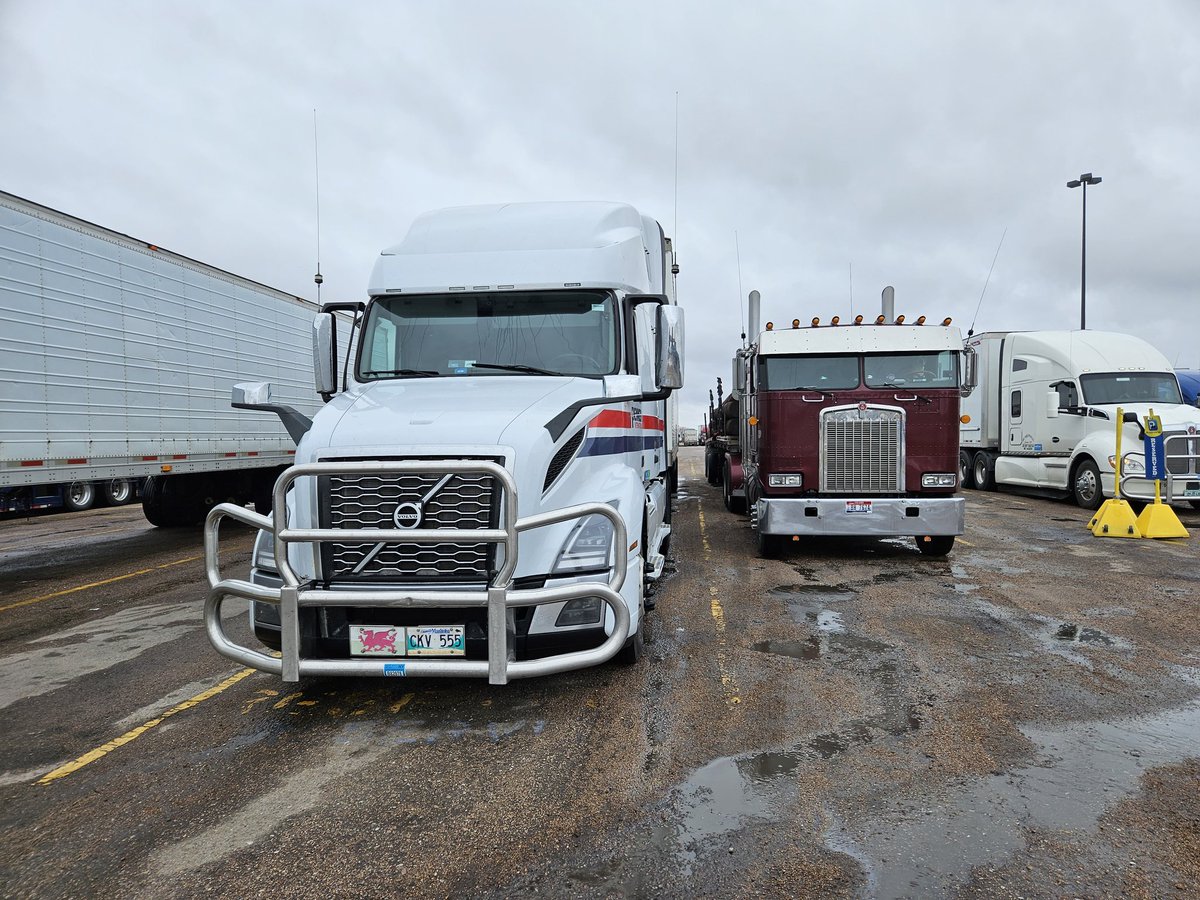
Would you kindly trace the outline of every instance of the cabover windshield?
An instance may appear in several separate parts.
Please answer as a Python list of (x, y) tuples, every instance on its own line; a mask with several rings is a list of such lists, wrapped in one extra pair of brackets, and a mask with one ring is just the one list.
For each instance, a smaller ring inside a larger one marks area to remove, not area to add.
[(900, 387), (958, 388), (958, 365), (956, 352), (945, 351), (878, 355), (778, 356), (761, 356), (760, 389), (773, 391), (806, 390), (851, 390), (863, 384), (870, 388)]
[(369, 307), (359, 351), (357, 373), (360, 380), (413, 377), (545, 374), (597, 377), (618, 371), (618, 319), (615, 298), (606, 291), (565, 290), (561, 291), (464, 293), (379, 297)]

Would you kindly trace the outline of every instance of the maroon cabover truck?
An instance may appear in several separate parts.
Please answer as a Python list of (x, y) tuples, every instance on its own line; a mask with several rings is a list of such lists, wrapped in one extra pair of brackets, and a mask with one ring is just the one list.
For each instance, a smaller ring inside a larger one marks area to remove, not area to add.
[(779, 329), (769, 322), (760, 334), (758, 291), (750, 294), (750, 343), (736, 353), (733, 366), (738, 415), (738, 442), (718, 461), (727, 504), (736, 511), (745, 503), (762, 557), (778, 555), (787, 540), (817, 535), (912, 536), (922, 554), (945, 556), (964, 529), (964, 499), (958, 494), (960, 398), (974, 387), (962, 378), (964, 349), (961, 334), (946, 318), (940, 325), (926, 325), (924, 315), (911, 323), (892, 313), (892, 290), (884, 290), (884, 313), (871, 323), (858, 316), (847, 325), (835, 317), (825, 326), (816, 317), (804, 328), (798, 319)]

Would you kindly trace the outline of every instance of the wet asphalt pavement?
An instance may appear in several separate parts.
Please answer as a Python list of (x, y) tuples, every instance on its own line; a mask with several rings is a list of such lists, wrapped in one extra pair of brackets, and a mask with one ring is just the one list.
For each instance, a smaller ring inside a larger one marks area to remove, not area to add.
[[(210, 650), (200, 624), (204, 587), (199, 531), (155, 531), (131, 508), (0, 521), (0, 896), (358, 896), (1198, 897), (1200, 889), (1200, 511), (1179, 510), (1191, 540), (1151, 541), (1093, 538), (1084, 526), (1090, 516), (1064, 502), (968, 491), (967, 533), (944, 560), (920, 556), (910, 540), (795, 542), (781, 560), (758, 560), (745, 519), (724, 511), (718, 490), (705, 484), (698, 449), (684, 450), (669, 574), (656, 590), (645, 659), (498, 687), (473, 681), (311, 679), (294, 686), (232, 664)], [(233, 573), (248, 564), (250, 532), (229, 530), (222, 562)]]

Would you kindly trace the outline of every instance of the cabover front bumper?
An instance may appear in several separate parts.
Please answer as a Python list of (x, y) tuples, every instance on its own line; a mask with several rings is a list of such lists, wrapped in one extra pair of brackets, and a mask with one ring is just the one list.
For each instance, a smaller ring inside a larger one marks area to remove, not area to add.
[(758, 527), (762, 533), (770, 535), (925, 536), (961, 535), (965, 529), (965, 499), (959, 496), (933, 498), (763, 498), (758, 501), (756, 511)]
[[(231, 504), (219, 504), (208, 515), (205, 530), (206, 573), (210, 587), (204, 611), (205, 627), (210, 641), (219, 653), (244, 665), (280, 675), (284, 681), (295, 682), (302, 676), (332, 676), (487, 677), (492, 684), (504, 684), (510, 679), (539, 676), (601, 664), (616, 655), (629, 635), (630, 613), (620, 593), (627, 573), (626, 528), (618, 511), (604, 503), (581, 504), (518, 519), (516, 483), (506, 469), (493, 462), (478, 460), (401, 461), (312, 463), (295, 466), (282, 473), (274, 488), (273, 507), (279, 515), (269, 518)], [(501, 527), (486, 529), (290, 529), (285, 520), (287, 489), (299, 478), (333, 475), (383, 475), (400, 473), (437, 474), (453, 473), (490, 475), (501, 489)], [(335, 607), (486, 607), (487, 615), (488, 659), (381, 657), (341, 659), (316, 659), (301, 657), (300, 608)], [(494, 543), (503, 546), (502, 566), (485, 589), (452, 591), (405, 590), (397, 587), (350, 590), (327, 589), (300, 578), (289, 563), (287, 548), (292, 543), (315, 545), (327, 541), (385, 543)], [(614, 528), (614, 564), (608, 583), (578, 583), (533, 589), (513, 589), (512, 581), (518, 560), (519, 533), (592, 515), (608, 517)], [(513, 607), (538, 605), (598, 596), (613, 614), (613, 631), (600, 646), (532, 660), (514, 660), (508, 640), (508, 610)], [(277, 588), (221, 576), (219, 554), (219, 527), (223, 518), (232, 518), (273, 535), (274, 556), (283, 584)], [(224, 632), (220, 608), (228, 596), (277, 605), (281, 624), (281, 653), (278, 657), (234, 643)]]

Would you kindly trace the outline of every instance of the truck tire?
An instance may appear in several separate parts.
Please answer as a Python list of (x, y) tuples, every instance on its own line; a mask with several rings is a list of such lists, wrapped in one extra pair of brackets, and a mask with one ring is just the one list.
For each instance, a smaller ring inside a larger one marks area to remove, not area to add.
[(1078, 506), (1087, 510), (1096, 510), (1102, 505), (1104, 498), (1098, 467), (1091, 459), (1083, 459), (1074, 471), (1071, 482), (1073, 498)]
[(938, 557), (946, 556), (951, 550), (955, 541), (955, 535), (947, 536), (919, 536), (915, 537), (916, 546), (923, 555)]
[(726, 461), (723, 472), (723, 498), (726, 509), (731, 512), (739, 514), (745, 511), (745, 502), (743, 498), (738, 498), (733, 495), (732, 479), (731, 465)]
[(715, 485), (719, 483), (719, 473), (717, 472), (716, 453), (712, 447), (706, 447), (705, 454), (705, 477), (707, 482), (711, 485)]
[(83, 511), (92, 507), (96, 498), (96, 491), (94, 485), (89, 482), (73, 482), (63, 490), (63, 507), (69, 511)]
[(996, 490), (995, 473), (995, 456), (987, 450), (980, 450), (975, 455), (973, 463), (973, 477), (976, 488), (985, 491), (992, 491)]
[(122, 506), (131, 502), (134, 495), (133, 483), (128, 479), (115, 478), (105, 482), (102, 487), (102, 494), (105, 504), (109, 506)]
[(973, 468), (973, 459), (970, 451), (964, 449), (960, 450), (959, 465), (960, 488), (965, 489), (970, 489), (976, 487)]

